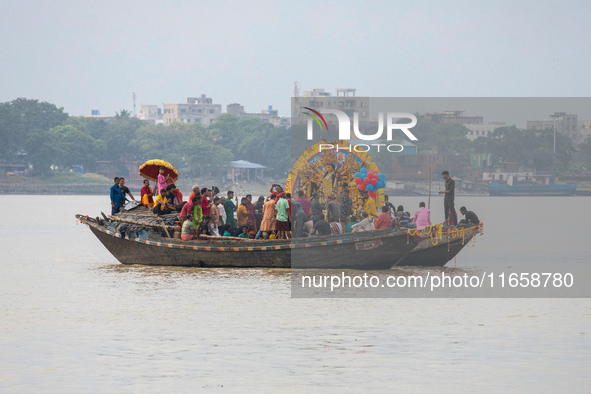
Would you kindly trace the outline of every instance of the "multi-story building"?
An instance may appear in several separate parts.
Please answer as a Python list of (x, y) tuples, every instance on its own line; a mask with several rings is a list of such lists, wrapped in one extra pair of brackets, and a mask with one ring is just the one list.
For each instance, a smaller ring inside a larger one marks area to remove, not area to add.
[(579, 126), (578, 115), (574, 114), (568, 114), (564, 112), (555, 112), (554, 114), (549, 116), (550, 120), (537, 120), (527, 121), (526, 124), (527, 129), (540, 130), (553, 129), (558, 133), (562, 134), (568, 137), (576, 144), (583, 141), (583, 135), (579, 130)]
[(465, 125), (471, 124), (474, 125), (478, 125), (483, 124), (483, 116), (464, 116), (464, 111), (453, 110), (455, 111), (449, 111), (430, 113), (421, 114), (421, 117), (425, 118), (433, 122), (440, 123), (457, 123)]
[(167, 125), (173, 122), (200, 123), (207, 125), (211, 124), (215, 118), (221, 114), (222, 104), (214, 104), (211, 99), (204, 94), (199, 97), (187, 97), (187, 103), (179, 104), (164, 104), (163, 109), (163, 123)]
[(579, 120), (579, 131), (581, 135), (581, 140), (584, 141), (590, 136), (591, 136), (591, 120)]
[(156, 105), (141, 105), (140, 112), (137, 116), (137, 118), (143, 120), (148, 123), (153, 124), (158, 124), (163, 122), (162, 110)]
[(249, 113), (245, 112), (244, 108), (245, 107), (237, 103), (227, 105), (226, 113), (234, 115), (240, 117), (249, 116), (253, 116), (259, 118), (262, 122), (271, 124), (275, 126), (289, 126), (289, 118), (283, 118), (278, 115), (278, 110), (274, 109), (270, 104), (267, 109), (261, 110), (261, 113)]
[[(305, 91), (303, 96), (293, 98), (292, 103), (292, 114), (294, 122), (305, 122), (308, 118), (304, 115), (305, 107), (310, 107), (316, 110), (329, 109), (337, 109), (346, 113), (352, 121), (354, 118), (354, 112), (358, 113), (360, 130), (370, 127), (369, 101), (369, 97), (365, 97), (355, 96), (356, 89), (352, 88), (340, 88), (336, 90), (337, 96), (332, 96), (330, 92), (326, 92), (325, 89), (315, 89), (311, 91)], [(325, 118), (328, 122), (337, 120), (333, 115), (329, 115)]]
[(493, 132), (497, 128), (506, 126), (506, 123), (502, 122), (491, 122), (487, 124), (466, 124), (464, 125), (469, 131), (466, 136), (469, 140), (473, 141), (479, 137), (486, 137)]

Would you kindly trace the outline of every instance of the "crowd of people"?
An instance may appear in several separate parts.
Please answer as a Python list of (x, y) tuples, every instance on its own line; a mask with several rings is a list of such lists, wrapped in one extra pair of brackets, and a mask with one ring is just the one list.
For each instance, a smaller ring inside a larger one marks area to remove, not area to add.
[[(156, 190), (152, 190), (149, 180), (144, 180), (144, 185), (141, 190), (141, 203), (157, 216), (177, 212), (181, 223), (181, 239), (186, 240), (196, 239), (200, 235), (257, 239), (284, 239), (320, 236), (385, 229), (415, 228), (421, 231), (432, 224), (429, 210), (424, 202), (420, 202), (413, 216), (400, 205), (395, 207), (386, 194), (384, 205), (378, 211), (375, 200), (368, 195), (367, 191), (362, 191), (361, 196), (354, 207), (347, 187), (343, 187), (338, 198), (331, 194), (324, 199), (321, 192), (314, 192), (309, 200), (303, 191), (297, 191), (297, 199), (293, 199), (290, 193), (285, 192), (280, 184), (272, 184), (268, 197), (260, 196), (254, 204), (252, 195), (248, 194), (239, 201), (232, 191), (228, 191), (225, 196), (220, 194), (219, 188), (214, 186), (210, 188), (195, 185), (187, 201), (183, 201), (183, 195), (171, 180), (165, 177), (161, 167), (156, 186)], [(134, 197), (125, 185), (124, 178), (115, 178), (115, 183), (111, 188), (112, 214), (116, 214), (126, 202), (128, 196), (135, 201)], [(442, 174), (446, 182), (446, 190), (439, 193), (445, 194), (444, 203), (447, 224), (455, 225), (454, 194), (454, 182), (446, 171)], [(462, 226), (478, 225), (479, 220), (475, 213), (461, 206), (460, 211), (466, 217), (458, 224)]]

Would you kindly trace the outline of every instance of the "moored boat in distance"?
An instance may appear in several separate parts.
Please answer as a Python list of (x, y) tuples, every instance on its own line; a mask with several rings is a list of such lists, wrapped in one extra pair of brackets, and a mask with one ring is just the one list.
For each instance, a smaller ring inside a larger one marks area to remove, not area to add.
[(518, 185), (510, 185), (493, 182), (489, 186), (489, 194), (492, 196), (531, 196), (535, 195), (540, 196), (557, 196), (574, 195), (576, 192), (577, 184), (548, 184), (540, 185), (536, 184)]

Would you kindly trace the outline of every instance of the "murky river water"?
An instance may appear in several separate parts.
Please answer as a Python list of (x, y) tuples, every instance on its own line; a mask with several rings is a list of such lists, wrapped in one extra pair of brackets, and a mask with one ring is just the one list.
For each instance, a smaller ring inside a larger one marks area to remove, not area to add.
[[(97, 214), (108, 209), (108, 197), (82, 196), (0, 196), (5, 213), (0, 225), (0, 387), (1, 391), (136, 392), (193, 392), (205, 389), (240, 391), (381, 391), (582, 391), (591, 390), (591, 300), (585, 299), (294, 299), (290, 298), (290, 270), (173, 268), (120, 265), (85, 227), (76, 223), (74, 213)], [(487, 267), (509, 258), (514, 265), (521, 259), (582, 259), (591, 264), (588, 224), (591, 220), (590, 198), (472, 198), (457, 196), (456, 207), (467, 204), (485, 223), (485, 235), (458, 256), (457, 267)], [(394, 198), (413, 212), (421, 199), (417, 197)], [(442, 221), (442, 200), (432, 200), (433, 219)]]

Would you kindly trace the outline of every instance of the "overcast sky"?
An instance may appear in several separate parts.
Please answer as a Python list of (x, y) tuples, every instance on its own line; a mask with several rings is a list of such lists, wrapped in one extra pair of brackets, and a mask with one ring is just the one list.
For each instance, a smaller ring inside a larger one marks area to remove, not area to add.
[(133, 110), (132, 92), (137, 93), (137, 112), (142, 104), (183, 103), (190, 96), (206, 94), (224, 106), (238, 101), (249, 112), (257, 112), (272, 105), (287, 117), (295, 80), (300, 82), (300, 91), (324, 88), (334, 92), (334, 88), (353, 87), (363, 96), (591, 96), (591, 6), (585, 1), (369, 1), (162, 1), (1, 0), (0, 5), (0, 102), (22, 97), (52, 102), (72, 115), (90, 114), (91, 109), (99, 109), (104, 116), (121, 109)]

